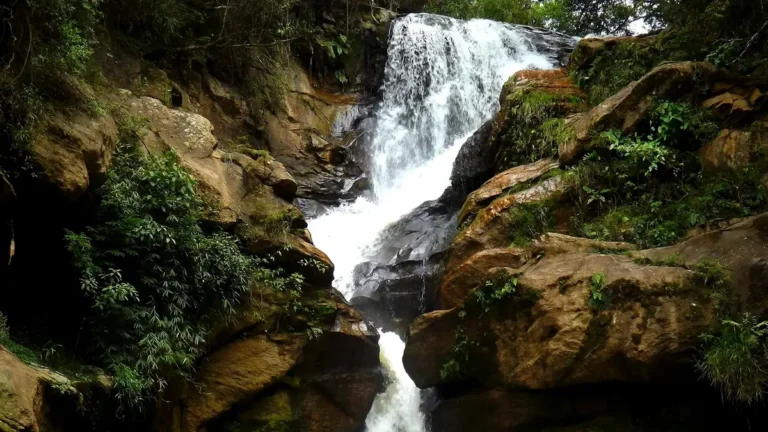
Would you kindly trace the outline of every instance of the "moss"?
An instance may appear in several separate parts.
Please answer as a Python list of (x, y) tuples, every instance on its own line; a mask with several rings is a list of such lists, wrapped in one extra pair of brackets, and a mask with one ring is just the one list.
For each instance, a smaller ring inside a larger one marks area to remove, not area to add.
[(507, 225), (511, 227), (509, 234), (512, 246), (526, 246), (532, 240), (542, 235), (551, 230), (554, 225), (554, 213), (557, 202), (554, 198), (540, 201), (516, 205), (510, 209), (507, 215)]
[(503, 121), (497, 134), (500, 148), (496, 161), (497, 171), (502, 171), (508, 168), (537, 161), (543, 158), (555, 156), (560, 143), (566, 141), (573, 133), (562, 118), (571, 111), (580, 109), (583, 105), (581, 98), (571, 95), (563, 95), (522, 89), (509, 95), (503, 105)]

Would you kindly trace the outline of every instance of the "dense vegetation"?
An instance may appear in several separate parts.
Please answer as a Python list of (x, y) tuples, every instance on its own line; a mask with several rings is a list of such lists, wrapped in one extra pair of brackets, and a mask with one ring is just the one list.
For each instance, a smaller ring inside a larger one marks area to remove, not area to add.
[(105, 364), (114, 376), (119, 398), (130, 404), (136, 404), (166, 385), (166, 380), (177, 374), (187, 375), (202, 352), (213, 323), (222, 323), (234, 315), (235, 307), (247, 299), (254, 267), (253, 261), (241, 254), (235, 239), (224, 233), (205, 234), (199, 225), (205, 205), (196, 193), (194, 180), (178, 163), (173, 152), (158, 157), (140, 155), (134, 141), (123, 139), (100, 193), (102, 199), (97, 222), (82, 233), (68, 232), (67, 237), (75, 264), (81, 273), (81, 288), (92, 304), (94, 325), (98, 329), (95, 336)]

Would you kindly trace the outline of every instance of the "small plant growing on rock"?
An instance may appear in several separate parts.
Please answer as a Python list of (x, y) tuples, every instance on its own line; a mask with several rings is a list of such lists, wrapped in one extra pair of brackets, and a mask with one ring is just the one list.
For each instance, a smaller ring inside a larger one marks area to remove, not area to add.
[(730, 279), (730, 271), (724, 266), (716, 261), (706, 259), (698, 262), (693, 269), (696, 273), (698, 281), (702, 284), (711, 289), (711, 297), (716, 309), (722, 313), (728, 301), (728, 291)]
[(703, 343), (703, 356), (696, 364), (697, 368), (712, 385), (721, 391), (723, 398), (736, 402), (750, 404), (760, 401), (763, 396), (763, 392), (768, 382), (767, 359), (766, 354), (768, 350), (768, 321), (760, 321), (754, 316), (747, 313), (738, 321), (726, 319), (722, 321), (721, 331), (719, 335), (705, 334), (701, 336)]
[(487, 280), (482, 288), (478, 289), (473, 292), (474, 299), (480, 308), (482, 314), (490, 312), (494, 307), (505, 299), (515, 294), (519, 285), (519, 280), (513, 276), (508, 278), (499, 278), (495, 281)]
[(591, 306), (595, 309), (603, 309), (607, 307), (608, 303), (607, 294), (602, 291), (607, 279), (604, 273), (598, 273), (591, 276), (590, 293), (590, 297), (589, 301)]

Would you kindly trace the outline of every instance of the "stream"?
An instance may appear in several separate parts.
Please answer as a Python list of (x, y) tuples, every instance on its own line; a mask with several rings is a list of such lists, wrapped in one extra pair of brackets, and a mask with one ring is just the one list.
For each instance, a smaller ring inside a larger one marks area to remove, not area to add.
[[(375, 112), (375, 121), (368, 150), (371, 160), (372, 193), (328, 212), (308, 222), (316, 246), (327, 253), (335, 265), (335, 286), (350, 301), (360, 288), (354, 284), (353, 273), (356, 266), (369, 260), (378, 253), (382, 234), (386, 228), (426, 201), (437, 199), (449, 185), (454, 160), (466, 139), (497, 112), (499, 105), (498, 98), (504, 82), (515, 72), (522, 69), (548, 69), (554, 67), (554, 58), (538, 50), (530, 38), (532, 30), (485, 20), (461, 21), (429, 14), (412, 14), (394, 21), (391, 31), (382, 100)], [(423, 394), (409, 378), (401, 362), (405, 344), (400, 334), (382, 331), (380, 340), (381, 360), (386, 376), (386, 390), (377, 397), (366, 421), (367, 432), (426, 432), (428, 427), (423, 409)]]

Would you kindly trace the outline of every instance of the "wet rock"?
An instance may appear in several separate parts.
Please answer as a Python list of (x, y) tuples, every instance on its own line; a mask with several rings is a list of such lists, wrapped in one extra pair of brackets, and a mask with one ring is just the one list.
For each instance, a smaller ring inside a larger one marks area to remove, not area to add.
[(682, 62), (660, 65), (637, 81), (632, 83), (588, 112), (575, 119), (571, 124), (575, 134), (574, 138), (560, 143), (558, 151), (560, 163), (564, 165), (570, 164), (578, 157), (594, 148), (600, 140), (594, 140), (594, 134), (609, 129), (616, 129), (626, 133), (631, 132), (641, 121), (645, 119), (654, 100), (671, 98), (692, 92), (695, 86), (705, 83), (713, 83), (723, 77), (724, 73), (709, 63)]
[(337, 127), (360, 125), (358, 119), (344, 120), (348, 112), (357, 112), (361, 118), (367, 116), (367, 111), (353, 108), (366, 103), (356, 94), (333, 94), (315, 87), (305, 72), (296, 66), (289, 72), (289, 86), (282, 104), (283, 110), (276, 114), (265, 114), (265, 132), (272, 155), (286, 167), (296, 180), (298, 185), (297, 196), (327, 204), (336, 205), (355, 198), (368, 188), (368, 181), (361, 167), (350, 155), (348, 147), (359, 141), (364, 130), (357, 131), (356, 138), (344, 136), (347, 131)]
[(454, 162), (450, 179), (451, 183), (448, 189), (440, 198), (441, 202), (452, 205), (461, 204), (469, 193), (481, 185), (494, 174), (494, 160), (498, 150), (495, 141), (490, 139), (493, 128), (493, 121), (489, 120), (480, 127), (462, 146)]
[(352, 300), (353, 304), (361, 306), (361, 310), (378, 326), (382, 326), (388, 331), (396, 330), (403, 335), (409, 323), (426, 311), (434, 309), (437, 291), (443, 272), (443, 254), (436, 254), (423, 261), (405, 261), (392, 265), (387, 265), (370, 262), (361, 264), (356, 267), (354, 275), (355, 286), (357, 286), (356, 296)]

